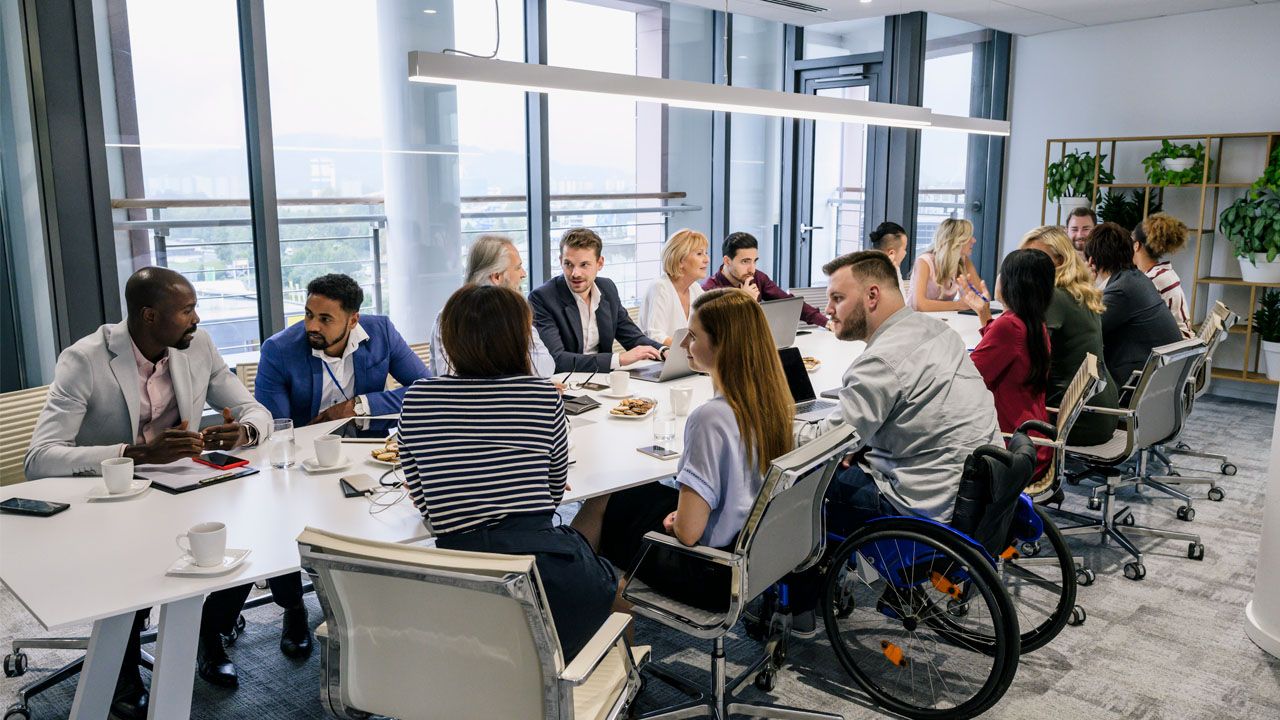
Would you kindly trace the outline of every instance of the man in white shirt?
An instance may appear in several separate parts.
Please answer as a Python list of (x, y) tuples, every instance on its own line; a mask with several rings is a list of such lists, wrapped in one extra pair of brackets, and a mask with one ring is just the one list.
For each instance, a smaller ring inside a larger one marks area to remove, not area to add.
[[(552, 279), (531, 293), (529, 299), (534, 311), (535, 327), (555, 361), (555, 372), (605, 372), (643, 360), (656, 360), (664, 358), (664, 349), (659, 342), (646, 336), (629, 316), (612, 281), (598, 275), (604, 264), (602, 239), (589, 228), (574, 228), (564, 232), (560, 246), (563, 274)], [(612, 353), (612, 346), (615, 339), (624, 347), (624, 353)]]
[[(518, 250), (510, 238), (502, 235), (486, 234), (477, 238), (468, 250), (466, 285), (501, 286), (517, 292), (521, 292), (521, 284), (527, 275)], [(531, 335), (530, 354), (531, 366), (536, 376), (548, 378), (555, 372), (555, 361), (543, 342), (535, 327)], [(438, 313), (430, 341), (431, 365), (436, 375), (451, 375), (453, 368), (442, 343), (440, 317)]]

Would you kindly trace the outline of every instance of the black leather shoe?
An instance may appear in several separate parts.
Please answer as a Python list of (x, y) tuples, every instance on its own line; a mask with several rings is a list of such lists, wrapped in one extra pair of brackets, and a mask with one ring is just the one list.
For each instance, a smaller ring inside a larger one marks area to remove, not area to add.
[(146, 720), (149, 706), (149, 694), (139, 676), (118, 682), (111, 706), (109, 715), (112, 720)]
[(311, 654), (313, 646), (313, 638), (305, 605), (295, 608), (285, 609), (283, 615), (280, 649), (283, 654), (292, 658), (305, 658)]
[(221, 636), (203, 642), (198, 661), (198, 671), (201, 678), (210, 683), (218, 686), (232, 688), (238, 687), (238, 675), (235, 667), (227, 655)]

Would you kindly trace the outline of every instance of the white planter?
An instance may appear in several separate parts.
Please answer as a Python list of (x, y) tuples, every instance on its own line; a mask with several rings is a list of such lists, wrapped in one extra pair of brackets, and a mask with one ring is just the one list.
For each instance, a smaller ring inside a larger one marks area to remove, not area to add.
[(1064, 215), (1068, 214), (1072, 211), (1077, 208), (1085, 207), (1086, 208), (1090, 206), (1090, 202), (1089, 198), (1081, 197), (1064, 197), (1059, 199), (1059, 205)]
[(1266, 374), (1269, 379), (1280, 381), (1280, 342), (1274, 342), (1262, 341), (1261, 343), (1266, 362)]
[(1267, 257), (1265, 253), (1258, 253), (1253, 256), (1253, 262), (1244, 257), (1239, 257), (1242, 277), (1246, 282), (1280, 284), (1280, 255), (1276, 262), (1267, 262)]
[(1195, 158), (1166, 158), (1161, 161), (1162, 168), (1167, 171), (1176, 172), (1180, 172), (1191, 168), (1196, 162)]

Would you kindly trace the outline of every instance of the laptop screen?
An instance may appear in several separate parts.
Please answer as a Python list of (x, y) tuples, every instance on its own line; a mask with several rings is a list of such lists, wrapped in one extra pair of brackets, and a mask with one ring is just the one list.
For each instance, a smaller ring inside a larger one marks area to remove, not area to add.
[(784, 373), (792, 396), (796, 404), (815, 399), (815, 393), (799, 349), (795, 347), (786, 347), (778, 351)]
[(399, 415), (389, 417), (364, 417), (352, 418), (346, 423), (331, 430), (329, 434), (336, 435), (344, 439), (374, 441), (384, 441), (397, 430), (399, 423)]

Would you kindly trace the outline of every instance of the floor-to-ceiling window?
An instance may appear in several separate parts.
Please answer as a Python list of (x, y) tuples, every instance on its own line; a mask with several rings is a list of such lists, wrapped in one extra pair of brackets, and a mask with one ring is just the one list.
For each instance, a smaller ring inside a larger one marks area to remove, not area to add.
[[(780, 215), (782, 118), (737, 113), (732, 115), (730, 125), (728, 206), (730, 232), (747, 232), (756, 237), (759, 244), (758, 268), (775, 275), (776, 245), (783, 236)], [(780, 91), (783, 87), (783, 26), (779, 23), (735, 14), (732, 25), (731, 81), (733, 85)], [(722, 257), (716, 248), (723, 238), (712, 238), (712, 260)]]

